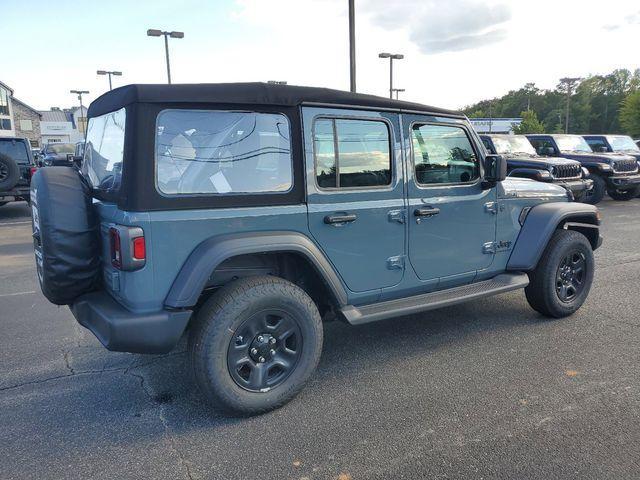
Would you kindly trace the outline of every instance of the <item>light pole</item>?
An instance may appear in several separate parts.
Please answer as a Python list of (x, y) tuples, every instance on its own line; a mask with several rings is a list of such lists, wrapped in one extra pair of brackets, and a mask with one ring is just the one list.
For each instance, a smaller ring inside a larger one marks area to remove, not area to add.
[(393, 98), (393, 60), (399, 60), (404, 58), (404, 55), (400, 54), (393, 54), (385, 52), (379, 54), (379, 58), (389, 58), (390, 62), (390, 75), (389, 94), (390, 98)]
[(396, 99), (399, 99), (399, 93), (401, 92), (405, 92), (405, 89), (399, 88), (393, 88), (392, 91), (395, 92), (396, 96)]
[(98, 70), (96, 75), (108, 75), (109, 83), (109, 90), (112, 90), (112, 75), (115, 76), (121, 76), (123, 72), (117, 71), (110, 71)]
[(80, 114), (79, 119), (80, 119), (79, 123), (83, 123), (82, 131), (83, 137), (86, 137), (86, 127), (85, 129), (86, 116), (84, 117), (82, 97), (83, 94), (87, 94), (91, 93), (89, 91), (79, 90), (70, 90), (70, 93), (77, 94), (80, 105)]
[(565, 85), (566, 90), (567, 94), (566, 103), (565, 126), (565, 134), (569, 132), (569, 127), (570, 105), (570, 99), (573, 87), (577, 82), (582, 79), (579, 77), (567, 77), (559, 79), (561, 84)]
[(349, 48), (350, 56), (350, 92), (356, 92), (356, 61), (355, 38), (355, 11), (354, 0), (349, 0), (349, 42), (350, 50)]
[(171, 84), (170, 64), (169, 57), (168, 38), (184, 38), (184, 32), (174, 31), (163, 31), (155, 29), (147, 29), (147, 35), (153, 37), (157, 37), (164, 36), (165, 46), (166, 62), (167, 72), (167, 76), (168, 84)]

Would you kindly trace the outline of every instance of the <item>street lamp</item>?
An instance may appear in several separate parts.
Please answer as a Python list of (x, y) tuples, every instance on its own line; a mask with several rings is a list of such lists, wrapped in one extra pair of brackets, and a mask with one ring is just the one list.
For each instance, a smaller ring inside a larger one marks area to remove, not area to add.
[(169, 32), (155, 29), (147, 29), (147, 35), (153, 37), (157, 37), (164, 36), (165, 44), (166, 62), (167, 70), (167, 74), (168, 84), (171, 84), (170, 64), (169, 57), (168, 38), (184, 38), (184, 32), (174, 31)]
[(379, 54), (379, 58), (389, 58), (390, 62), (390, 79), (389, 94), (390, 98), (393, 98), (393, 60), (399, 60), (404, 58), (404, 55), (400, 54), (393, 54), (385, 52)]
[(396, 93), (396, 99), (399, 99), (399, 93), (401, 92), (405, 92), (405, 89), (397, 88), (393, 88), (392, 91)]
[(83, 117), (84, 113), (84, 109), (82, 100), (82, 96), (83, 94), (87, 94), (91, 93), (89, 91), (79, 90), (70, 90), (70, 93), (77, 94), (80, 105), (80, 110), (79, 123), (83, 124), (82, 130), (83, 136), (86, 136), (86, 127), (85, 129), (86, 116)]
[(117, 71), (110, 71), (98, 70), (96, 75), (108, 75), (109, 83), (109, 89), (112, 90), (112, 75), (115, 76), (121, 76), (123, 72)]

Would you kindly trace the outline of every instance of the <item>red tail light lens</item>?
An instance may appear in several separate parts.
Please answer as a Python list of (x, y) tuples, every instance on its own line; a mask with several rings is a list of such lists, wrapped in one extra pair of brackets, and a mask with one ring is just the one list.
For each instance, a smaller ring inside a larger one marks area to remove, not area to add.
[(33, 178), (33, 175), (37, 172), (38, 168), (36, 167), (31, 167), (30, 170), (31, 175)]
[(114, 228), (110, 228), (109, 233), (110, 240), (111, 262), (115, 268), (120, 269), (122, 265), (122, 257), (121, 242), (120, 235), (118, 229)]
[(137, 260), (146, 260), (146, 255), (145, 242), (144, 237), (138, 237), (133, 239), (133, 258)]

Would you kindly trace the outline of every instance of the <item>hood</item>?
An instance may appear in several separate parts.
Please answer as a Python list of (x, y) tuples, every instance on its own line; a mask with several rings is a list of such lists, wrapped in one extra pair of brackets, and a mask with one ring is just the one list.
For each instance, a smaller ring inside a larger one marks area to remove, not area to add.
[(502, 191), (498, 190), (501, 198), (533, 198), (546, 201), (568, 201), (567, 191), (563, 187), (551, 183), (541, 182), (524, 178), (509, 177), (501, 183)]
[(557, 166), (575, 164), (579, 164), (578, 161), (562, 157), (531, 156), (519, 155), (504, 155), (506, 158), (508, 163), (511, 164), (523, 167), (529, 167), (538, 168), (548, 166)]
[(634, 157), (626, 154), (616, 153), (605, 153), (573, 152), (562, 151), (561, 153), (563, 157), (585, 162), (601, 163), (612, 164), (616, 160), (625, 160), (634, 159)]

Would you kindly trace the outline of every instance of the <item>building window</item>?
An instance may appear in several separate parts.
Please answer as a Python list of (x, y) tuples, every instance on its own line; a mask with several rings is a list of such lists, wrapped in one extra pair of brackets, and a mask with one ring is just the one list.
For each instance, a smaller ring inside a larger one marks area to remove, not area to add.
[(20, 120), (19, 123), (19, 129), (22, 131), (33, 131), (33, 125), (32, 120)]
[(338, 188), (383, 187), (391, 184), (391, 170), (390, 139), (389, 128), (385, 122), (371, 120), (322, 118), (315, 121), (313, 137), (316, 166), (316, 180), (319, 188)]
[(36, 148), (40, 147), (39, 146), (38, 141), (36, 140), (29, 140), (31, 147)]
[(0, 130), (11, 130), (11, 120), (9, 119), (0, 119)]
[(0, 87), (0, 115), (4, 115), (8, 116), (10, 115), (9, 106), (9, 91), (4, 88)]

